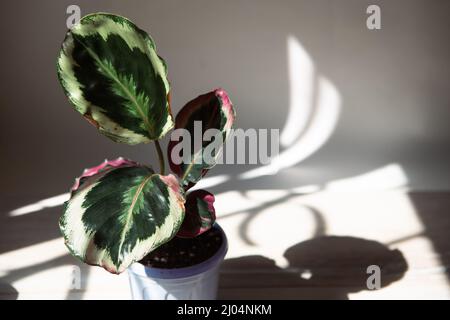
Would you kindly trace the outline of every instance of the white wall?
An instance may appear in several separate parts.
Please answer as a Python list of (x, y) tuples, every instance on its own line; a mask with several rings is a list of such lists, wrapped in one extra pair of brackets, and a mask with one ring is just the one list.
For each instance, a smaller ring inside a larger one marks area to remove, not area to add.
[[(365, 174), (381, 168), (395, 168), (406, 176), (405, 186), (414, 189), (449, 189), (450, 95), (450, 46), (448, 42), (450, 1), (362, 1), (356, 0), (334, 1), (192, 1), (20, 1), (6, 3), (1, 22), (2, 32), (0, 135), (2, 175), (1, 190), (3, 195), (42, 193), (49, 196), (65, 192), (74, 178), (85, 166), (94, 165), (104, 159), (121, 155), (145, 162), (154, 161), (152, 146), (129, 147), (116, 144), (101, 136), (70, 107), (56, 79), (55, 59), (65, 32), (66, 6), (79, 3), (83, 14), (96, 11), (104, 11), (122, 14), (150, 33), (157, 43), (161, 55), (167, 60), (172, 84), (173, 110), (177, 111), (188, 100), (219, 85), (229, 91), (238, 113), (238, 126), (244, 128), (284, 128), (290, 111), (300, 109), (297, 136), (290, 144), (302, 140), (298, 150), (309, 150), (295, 169), (286, 170), (277, 177), (267, 177), (227, 187), (290, 188), (311, 185), (326, 186), (331, 182)], [(365, 27), (366, 9), (369, 4), (378, 4), (382, 11), (382, 30), (370, 31)], [(250, 169), (237, 166), (223, 166), (210, 173), (237, 173)], [(323, 112), (319, 122), (323, 129), (315, 129), (317, 117), (306, 117), (303, 125), (301, 115), (316, 113)], [(312, 98), (308, 104), (304, 94), (310, 84)], [(323, 92), (335, 92), (330, 101), (322, 98)], [(329, 138), (319, 136), (328, 130), (332, 133)], [(385, 180), (388, 188), (391, 183), (389, 176)], [(339, 110), (337, 118), (331, 115)]]

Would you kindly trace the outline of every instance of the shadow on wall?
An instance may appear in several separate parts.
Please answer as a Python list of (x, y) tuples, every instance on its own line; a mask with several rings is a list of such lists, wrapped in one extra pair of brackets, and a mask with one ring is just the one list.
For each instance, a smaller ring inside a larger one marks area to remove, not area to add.
[[(12, 200), (11, 203), (2, 203), (0, 215), (0, 255), (5, 253), (23, 248), (61, 237), (61, 234), (59, 230), (58, 223), (62, 210), (61, 203), (53, 207), (44, 208), (24, 214), (13, 216), (10, 212), (17, 208)], [(34, 200), (29, 203), (38, 202), (38, 199), (29, 197)]]
[[(383, 2), (383, 31), (369, 33), (364, 26), (365, 2), (337, 4), (322, 1), (250, 2), (225, 1), (207, 4), (203, 1), (165, 1), (136, 1), (132, 4), (118, 1), (79, 1), (83, 14), (96, 11), (109, 11), (128, 16), (155, 37), (161, 54), (169, 63), (173, 90), (174, 114), (185, 101), (217, 84), (228, 89), (238, 109), (238, 125), (244, 128), (284, 128), (281, 168), (301, 163), (302, 169), (298, 176), (281, 171), (279, 176), (247, 175), (247, 179), (239, 179), (240, 175), (249, 169), (244, 166), (223, 166), (214, 170), (216, 174), (234, 172), (229, 180), (208, 190), (218, 194), (231, 190), (278, 189), (289, 190), (311, 184), (323, 187), (331, 181), (360, 175), (396, 162), (404, 169), (409, 187), (448, 186), (448, 180), (442, 179), (448, 170), (449, 149), (441, 147), (448, 139), (448, 84), (446, 80), (449, 61), (445, 50), (449, 2), (437, 2), (433, 7), (426, 1)], [(149, 162), (147, 146), (132, 148), (115, 144), (100, 136), (73, 112), (58, 85), (54, 68), (55, 58), (65, 31), (66, 8), (71, 2), (40, 1), (39, 6), (24, 5), (22, 1), (8, 3), (8, 11), (21, 13), (23, 23), (17, 24), (14, 15), (5, 16), (3, 23), (16, 26), (4, 41), (7, 50), (2, 52), (4, 77), (9, 89), (1, 95), (1, 137), (15, 137), (1, 142), (3, 167), (14, 165), (14, 170), (5, 170), (2, 176), (2, 194), (24, 194), (24, 188), (41, 193), (44, 197), (61, 193), (81, 170), (83, 164), (95, 164), (107, 157), (115, 157), (120, 154), (140, 161)], [(16, 203), (0, 214), (0, 254), (59, 237), (57, 226), (60, 208), (49, 208), (21, 216), (7, 216), (7, 212), (37, 199), (17, 198)], [(412, 199), (437, 251), (448, 260), (448, 235), (434, 232), (438, 226), (448, 225), (448, 215), (435, 214), (433, 200), (424, 205)], [(276, 267), (269, 258), (248, 258), (241, 260), (242, 265), (259, 261), (281, 277), (289, 277), (303, 285), (314, 284)], [(245, 229), (262, 207), (251, 212), (241, 235), (245, 238)], [(345, 297), (349, 292), (342, 290), (335, 295)], [(30, 101), (35, 101), (35, 107), (30, 108)], [(29, 60), (30, 47), (34, 58)], [(29, 116), (22, 117), (25, 109)]]
[(277, 267), (274, 261), (262, 256), (246, 256), (225, 261), (221, 270), (219, 298), (226, 299), (348, 299), (350, 293), (355, 293), (367, 289), (367, 279), (373, 273), (367, 274), (367, 266), (376, 265), (380, 267), (380, 280), (381, 288), (401, 279), (408, 268), (407, 263), (400, 250), (391, 250), (379, 242), (351, 237), (323, 236), (299, 243), (287, 249), (284, 254), (290, 265), (285, 269)]
[[(441, 193), (436, 192), (432, 193), (410, 193), (409, 198), (416, 210), (421, 221), (425, 227), (423, 233), (432, 243), (434, 249), (438, 256), (437, 257), (440, 261), (440, 265), (443, 269), (449, 280), (450, 280), (450, 219), (449, 211), (450, 205), (450, 198), (449, 193)], [(435, 259), (436, 257), (426, 257), (430, 259)]]
[[(3, 209), (0, 213), (0, 255), (5, 254), (56, 239), (62, 237), (58, 225), (58, 221), (62, 211), (62, 207), (59, 203), (53, 206), (38, 208), (38, 205), (26, 207), (33, 211), (12, 216), (8, 212), (15, 212), (10, 210), (14, 208), (14, 201), (11, 203), (2, 203)], [(78, 266), (82, 271), (81, 288), (68, 290), (66, 294), (66, 299), (82, 299), (89, 281), (89, 267), (77, 259), (67, 253), (60, 256), (11, 270), (0, 276), (0, 300), (11, 300), (20, 298), (17, 290), (12, 284), (25, 278), (44, 271), (57, 268), (61, 266)], [(48, 284), (41, 284), (44, 287)]]
[[(135, 1), (131, 4), (123, 1), (85, 1), (77, 1), (84, 14), (97, 11), (107, 11), (127, 16), (154, 36), (161, 54), (168, 62), (172, 86), (173, 112), (177, 112), (186, 101), (219, 85), (228, 90), (238, 110), (238, 126), (244, 128), (283, 128), (282, 143), (284, 148), (294, 145), (281, 162), (284, 167), (300, 161), (309, 175), (304, 175), (302, 182), (323, 184), (332, 180), (361, 174), (391, 163), (399, 163), (406, 171), (412, 187), (435, 184), (441, 187), (449, 184), (431, 170), (417, 170), (414, 163), (429, 164), (431, 168), (446, 167), (450, 153), (440, 146), (449, 140), (447, 71), (449, 66), (447, 42), (448, 19), (442, 15), (450, 10), (450, 2), (439, 1), (433, 7), (426, 1), (407, 1), (383, 2), (383, 28), (379, 31), (368, 31), (365, 25), (367, 2), (347, 0), (343, 3), (324, 1), (245, 1), (218, 1), (207, 4), (203, 1)], [(3, 40), (8, 50), (2, 52), (3, 87), (11, 88), (0, 96), (0, 141), (2, 152), (0, 164), (8, 168), (13, 162), (15, 169), (4, 173), (1, 191), (5, 194), (22, 192), (25, 184), (31, 190), (38, 190), (45, 196), (60, 194), (85, 165), (95, 165), (106, 157), (111, 158), (120, 155), (143, 162), (150, 162), (148, 146), (130, 147), (116, 144), (101, 136), (71, 108), (57, 81), (54, 63), (65, 32), (66, 8), (72, 1), (40, 1), (38, 5), (25, 5), (20, 0), (6, 4), (5, 11), (21, 12), (22, 24), (17, 24), (14, 16), (6, 17), (1, 23), (16, 26)], [(29, 59), (30, 48), (33, 52), (33, 59)], [(235, 170), (247, 170), (238, 165)], [(44, 179), (42, 174), (53, 173)], [(25, 109), (29, 116), (22, 117)]]
[(18, 296), (18, 293), (16, 289), (8, 283), (1, 281), (0, 282), (0, 300), (16, 300)]

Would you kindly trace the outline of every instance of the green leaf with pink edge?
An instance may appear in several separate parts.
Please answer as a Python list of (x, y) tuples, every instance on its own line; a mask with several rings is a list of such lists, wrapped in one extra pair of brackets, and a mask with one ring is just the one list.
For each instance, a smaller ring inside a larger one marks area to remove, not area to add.
[(146, 255), (175, 236), (184, 218), (184, 199), (181, 188), (176, 177), (172, 175), (165, 176), (157, 174), (150, 168), (132, 161), (119, 158), (86, 170), (81, 177), (77, 179), (71, 190), (71, 197), (64, 205), (64, 211), (60, 221), (60, 229), (64, 237), (66, 245), (72, 254), (88, 264), (101, 266), (111, 273), (121, 273), (134, 262), (140, 260)]
[[(210, 169), (216, 165), (218, 157), (220, 153), (220, 149), (214, 154), (212, 160), (205, 161), (204, 151), (210, 144), (214, 143), (214, 139), (207, 141), (203, 138), (204, 133), (210, 129), (215, 129), (219, 131), (221, 142), (220, 148), (228, 137), (235, 121), (235, 111), (227, 93), (222, 89), (217, 89), (213, 91), (199, 96), (186, 104), (177, 115), (175, 121), (175, 129), (186, 129), (190, 134), (190, 162), (185, 162), (186, 156), (184, 153), (180, 162), (175, 162), (174, 159), (175, 148), (179, 142), (170, 140), (168, 148), (168, 158), (170, 167), (173, 172), (180, 177), (182, 186), (187, 190), (200, 180), (206, 173)], [(195, 136), (194, 129), (196, 121), (201, 123), (201, 137)], [(202, 139), (201, 143), (195, 143), (194, 139), (198, 139)]]
[(177, 234), (177, 237), (188, 238), (193, 238), (209, 230), (213, 225), (216, 219), (214, 204), (215, 199), (214, 195), (204, 190), (196, 190), (189, 193), (186, 198), (185, 209), (185, 217), (181, 226)]

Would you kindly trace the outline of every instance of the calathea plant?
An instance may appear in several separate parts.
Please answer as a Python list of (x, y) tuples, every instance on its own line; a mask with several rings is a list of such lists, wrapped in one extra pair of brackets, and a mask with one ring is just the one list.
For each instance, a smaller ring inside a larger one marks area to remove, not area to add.
[[(200, 96), (186, 104), (174, 121), (170, 106), (170, 85), (167, 75), (167, 64), (157, 53), (155, 43), (149, 35), (124, 17), (103, 13), (96, 13), (85, 16), (67, 33), (57, 60), (57, 74), (65, 93), (75, 109), (104, 135), (114, 141), (131, 145), (154, 142), (160, 161), (160, 173), (156, 172), (149, 166), (121, 158), (104, 163), (84, 171), (71, 189), (70, 199), (64, 204), (64, 211), (60, 221), (60, 227), (67, 246), (72, 254), (88, 264), (101, 266), (112, 273), (121, 273), (132, 263), (139, 260), (175, 236), (194, 237), (210, 229), (215, 219), (214, 196), (205, 190), (188, 191), (215, 163), (194, 160), (210, 142), (203, 142), (200, 150), (192, 150), (192, 162), (175, 164), (169, 157), (170, 166), (175, 175), (165, 174), (163, 153), (158, 141), (174, 127), (192, 130), (195, 121), (201, 121), (203, 129), (214, 128), (221, 132), (222, 143), (226, 140), (235, 119), (233, 107), (224, 90), (218, 89)], [(174, 145), (171, 141), (168, 154)]]

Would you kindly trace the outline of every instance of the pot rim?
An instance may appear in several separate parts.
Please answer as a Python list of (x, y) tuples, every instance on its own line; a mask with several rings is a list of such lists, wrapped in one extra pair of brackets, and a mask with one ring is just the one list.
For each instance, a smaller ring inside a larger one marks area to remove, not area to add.
[(165, 268), (158, 268), (145, 266), (138, 262), (131, 265), (128, 271), (133, 273), (141, 277), (160, 279), (175, 279), (193, 277), (212, 269), (222, 262), (228, 250), (228, 241), (225, 233), (218, 223), (215, 223), (213, 227), (218, 229), (222, 236), (222, 244), (214, 255), (206, 260), (194, 265), (186, 267), (169, 269)]

